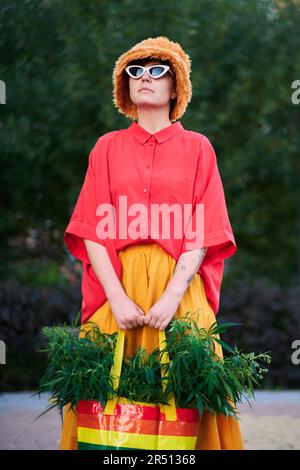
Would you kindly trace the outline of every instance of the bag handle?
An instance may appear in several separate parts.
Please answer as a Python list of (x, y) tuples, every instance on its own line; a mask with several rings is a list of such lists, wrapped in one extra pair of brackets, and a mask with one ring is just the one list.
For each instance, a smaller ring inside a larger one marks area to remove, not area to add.
[[(113, 385), (113, 389), (116, 391), (119, 385), (121, 373), (124, 352), (125, 334), (125, 330), (119, 330), (117, 340), (113, 364), (111, 368), (110, 375)], [(171, 394), (169, 400), (167, 404), (160, 404), (160, 409), (162, 413), (165, 413), (165, 417), (167, 421), (177, 421), (177, 417), (175, 400), (173, 392)], [(113, 398), (108, 400), (102, 414), (113, 415), (114, 411), (118, 402), (119, 397), (117, 396)], [(162, 352), (164, 348), (163, 344), (166, 340), (165, 331), (159, 330), (159, 343), (160, 351)], [(162, 355), (162, 365), (170, 364), (169, 355), (166, 350)], [(161, 366), (161, 378), (168, 378), (168, 371), (164, 372)], [(166, 387), (166, 382), (162, 381), (163, 391), (165, 391)]]

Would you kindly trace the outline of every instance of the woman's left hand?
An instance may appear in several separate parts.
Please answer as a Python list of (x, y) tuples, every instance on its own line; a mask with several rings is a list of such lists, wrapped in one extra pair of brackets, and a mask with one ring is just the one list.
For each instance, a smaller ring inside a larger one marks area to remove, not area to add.
[(173, 318), (178, 308), (180, 301), (174, 296), (172, 296), (168, 293), (164, 293), (154, 305), (150, 309), (146, 314), (144, 318), (144, 323), (151, 327), (163, 330), (166, 328)]

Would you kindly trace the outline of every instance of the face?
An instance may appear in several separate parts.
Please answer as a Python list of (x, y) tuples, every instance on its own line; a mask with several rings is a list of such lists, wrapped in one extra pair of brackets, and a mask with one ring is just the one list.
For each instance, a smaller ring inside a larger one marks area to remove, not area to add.
[[(147, 71), (141, 78), (135, 79), (129, 76), (129, 85), (130, 97), (133, 103), (138, 107), (162, 107), (169, 106), (171, 99), (176, 97), (175, 84), (175, 80), (172, 75), (168, 72), (162, 77), (157, 79), (152, 78)], [(154, 59), (148, 61), (143, 64), (145, 66), (155, 65), (160, 63), (160, 61)], [(145, 86), (149, 90), (142, 90)]]

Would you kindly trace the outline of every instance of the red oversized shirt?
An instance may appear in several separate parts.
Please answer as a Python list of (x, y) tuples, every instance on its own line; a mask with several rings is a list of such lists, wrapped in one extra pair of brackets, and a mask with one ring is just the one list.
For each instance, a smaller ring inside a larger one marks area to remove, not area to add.
[[(219, 308), (220, 291), (224, 266), (224, 259), (232, 256), (238, 251), (228, 215), (223, 187), (213, 146), (205, 135), (184, 129), (180, 121), (175, 122), (158, 132), (151, 134), (134, 121), (128, 128), (106, 133), (99, 138), (90, 153), (88, 166), (83, 185), (69, 223), (64, 234), (64, 241), (70, 252), (83, 263), (82, 292), (82, 324), (106, 301), (106, 295), (91, 266), (83, 239), (88, 239), (101, 244), (106, 247), (117, 276), (121, 279), (122, 266), (117, 252), (132, 244), (154, 242), (158, 243), (177, 261), (183, 252), (202, 246), (209, 248), (197, 272), (202, 276), (207, 298), (216, 316)], [(154, 234), (150, 230), (151, 220), (151, 206), (162, 203), (179, 204), (180, 209), (187, 203), (192, 209), (192, 228), (201, 226), (199, 220), (196, 216), (195, 204), (202, 204), (204, 208), (204, 218), (201, 223), (203, 238), (197, 246), (189, 246), (184, 225), (181, 238), (176, 238), (171, 228), (171, 235), (166, 238), (161, 237), (161, 227), (154, 224), (156, 230)], [(123, 226), (132, 222), (133, 211), (124, 218), (124, 202), (120, 203), (120, 196), (126, 199), (126, 207), (133, 209), (139, 207), (143, 226), (148, 228), (148, 232), (137, 237), (130, 232), (121, 235), (117, 228), (113, 236), (104, 237), (104, 226), (100, 222), (104, 216), (99, 207), (114, 207), (115, 227)], [(119, 211), (122, 205), (123, 213)]]

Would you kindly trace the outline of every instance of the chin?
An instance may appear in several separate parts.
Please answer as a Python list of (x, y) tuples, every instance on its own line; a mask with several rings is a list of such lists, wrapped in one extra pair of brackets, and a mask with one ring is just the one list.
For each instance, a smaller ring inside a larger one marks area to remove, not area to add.
[(140, 106), (152, 104), (152, 105), (156, 105), (159, 104), (154, 101), (156, 100), (148, 99), (144, 99), (140, 100), (136, 100), (135, 104), (136, 106)]

